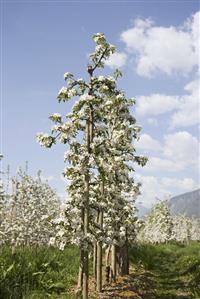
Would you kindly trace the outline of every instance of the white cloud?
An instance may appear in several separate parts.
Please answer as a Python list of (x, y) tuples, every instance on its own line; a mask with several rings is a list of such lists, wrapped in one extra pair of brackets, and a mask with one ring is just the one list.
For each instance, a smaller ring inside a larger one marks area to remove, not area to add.
[(156, 118), (148, 118), (147, 121), (148, 124), (156, 126), (158, 125), (158, 122)]
[(156, 152), (159, 151), (161, 151), (162, 148), (160, 142), (155, 139), (153, 139), (150, 135), (146, 134), (142, 134), (140, 137), (139, 141), (136, 144), (136, 148), (149, 151), (148, 150)]
[(138, 197), (138, 201), (141, 201), (144, 206), (147, 207), (151, 207), (156, 201), (156, 199), (163, 199), (172, 194), (171, 193), (171, 192), (161, 184), (158, 178), (154, 176), (147, 176), (137, 175), (137, 180), (142, 183), (141, 191), (141, 195)]
[(157, 199), (163, 200), (172, 196), (184, 193), (185, 192), (192, 191), (197, 188), (198, 188), (198, 184), (191, 178), (187, 178), (187, 177), (182, 179), (167, 177), (159, 178), (154, 176), (150, 176), (136, 175), (136, 179), (142, 183), (141, 191), (141, 195), (139, 196), (138, 201), (141, 201), (143, 205), (147, 207), (151, 207), (151, 205), (156, 203)]
[(183, 96), (180, 100), (180, 104), (178, 110), (172, 115), (171, 120), (171, 127), (184, 127), (194, 125), (199, 123), (200, 121), (200, 111), (199, 107), (200, 91), (200, 82), (199, 78), (189, 83), (185, 86), (185, 90), (189, 92), (191, 94)]
[(164, 150), (164, 155), (168, 158), (175, 162), (179, 165), (183, 167), (188, 165), (190, 166), (194, 165), (198, 165), (199, 159), (199, 143), (196, 137), (192, 136), (191, 134), (186, 131), (182, 131), (167, 135), (163, 138), (165, 139)]
[(199, 34), (198, 30), (199, 26), (199, 20), (200, 12), (197, 12), (180, 28), (172, 26), (168, 27), (154, 26), (152, 21), (148, 19), (144, 20), (140, 19), (135, 20), (133, 27), (121, 33), (121, 39), (126, 45), (127, 50), (129, 54), (136, 56), (136, 70), (139, 75), (148, 77), (152, 77), (156, 71), (160, 71), (170, 75), (177, 73), (185, 75), (191, 72), (198, 63), (199, 44), (198, 42)]
[(113, 68), (119, 68), (125, 65), (127, 59), (127, 55), (125, 53), (119, 52), (115, 52), (117, 53), (112, 54), (106, 62), (105, 60), (105, 64), (110, 67)]
[(166, 113), (172, 111), (177, 108), (179, 107), (180, 101), (178, 96), (169, 96), (162, 94), (153, 94), (149, 96), (139, 96), (138, 99), (136, 107), (136, 113), (139, 115), (143, 116), (150, 115), (154, 115), (154, 116)]
[[(172, 112), (172, 113), (169, 119), (169, 124), (170, 128), (183, 127), (192, 126), (198, 124), (200, 121), (200, 108), (199, 104), (200, 96), (200, 82), (199, 78), (197, 78), (190, 82), (184, 87), (185, 91), (189, 93), (181, 96), (176, 95), (154, 94), (147, 96), (138, 96), (138, 99), (136, 107), (136, 113), (141, 116), (155, 116), (167, 113), (168, 112)], [(151, 123), (152, 118), (146, 120), (149, 123)]]
[(184, 178), (182, 179), (172, 178), (165, 177), (161, 179), (161, 183), (162, 183), (164, 187), (169, 188), (173, 186), (180, 191), (183, 192), (191, 191), (198, 188), (198, 184), (191, 178)]
[(161, 172), (176, 172), (180, 171), (184, 169), (184, 165), (181, 164), (183, 163), (177, 163), (177, 161), (173, 161), (172, 159), (168, 159), (157, 157), (149, 157), (148, 163), (146, 165), (144, 169), (147, 172), (152, 172), (156, 173)]
[(159, 157), (155, 156), (149, 156), (149, 159), (144, 169), (144, 173), (156, 173), (160, 172), (167, 173), (165, 172), (172, 173), (182, 171), (189, 167), (197, 167), (200, 162), (200, 144), (197, 138), (193, 136), (187, 131), (180, 131), (172, 134), (168, 134), (164, 136), (164, 141), (162, 145), (158, 140), (154, 139), (149, 135), (145, 134), (141, 135), (141, 142), (136, 143), (136, 148), (142, 149), (144, 153), (148, 151), (156, 151), (159, 153)]

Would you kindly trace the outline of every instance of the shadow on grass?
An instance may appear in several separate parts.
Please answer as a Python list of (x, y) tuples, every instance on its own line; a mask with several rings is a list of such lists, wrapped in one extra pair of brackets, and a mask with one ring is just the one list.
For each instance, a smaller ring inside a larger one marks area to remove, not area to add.
[[(199, 265), (200, 257), (196, 256), (200, 253), (200, 244), (183, 245), (177, 244), (166, 244), (162, 245), (146, 245), (138, 247), (136, 246), (131, 249), (130, 254), (131, 263), (133, 267), (130, 275), (124, 277), (120, 277), (116, 284), (106, 287), (100, 298), (103, 299), (121, 299), (125, 298), (134, 299), (200, 299), (200, 295), (195, 295), (195, 291), (191, 284), (192, 273), (191, 270), (196, 271), (198, 265)], [(184, 262), (188, 260), (191, 256), (192, 266)], [(197, 264), (193, 263), (193, 257), (199, 260)]]

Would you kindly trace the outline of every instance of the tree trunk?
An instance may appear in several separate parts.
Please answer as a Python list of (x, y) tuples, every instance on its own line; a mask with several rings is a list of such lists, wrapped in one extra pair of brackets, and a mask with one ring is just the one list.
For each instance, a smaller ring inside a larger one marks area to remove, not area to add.
[[(79, 270), (78, 279), (77, 290), (77, 294), (82, 294), (83, 286), (83, 273), (84, 257), (84, 252), (82, 248), (80, 250), (80, 259)], [(84, 208), (82, 208), (81, 211), (81, 228), (84, 233)]]
[(120, 246), (119, 262), (119, 273), (121, 276), (128, 275), (129, 273), (129, 269), (128, 252), (128, 248), (127, 244), (124, 244), (121, 248)]
[(114, 244), (112, 245), (112, 249), (111, 264), (111, 272), (112, 282), (116, 282), (116, 245)]
[[(86, 248), (82, 251), (84, 252), (83, 265), (83, 299), (88, 299), (88, 280), (89, 276), (88, 257), (88, 248)], [(89, 175), (86, 175), (86, 198), (84, 212), (84, 235), (87, 236), (89, 227)]]
[(93, 273), (95, 281), (96, 284), (97, 274), (97, 243), (95, 240), (93, 247)]
[(84, 254), (83, 250), (81, 250), (80, 255), (80, 260), (79, 271), (78, 278), (77, 291), (82, 293), (83, 285), (83, 262)]
[(106, 267), (105, 271), (106, 283), (108, 284), (110, 281), (110, 256), (111, 246), (109, 246), (106, 251)]
[[(95, 241), (93, 247), (93, 273), (95, 281), (95, 290), (96, 288), (97, 272), (97, 241)], [(99, 213), (97, 213), (96, 222), (98, 225), (99, 221)]]
[[(89, 229), (89, 189), (90, 185), (89, 172), (89, 168), (85, 176), (85, 195), (84, 214), (84, 235), (87, 236)], [(85, 248), (83, 253), (83, 291), (82, 293), (83, 299), (88, 299), (88, 280), (89, 276), (88, 257), (88, 248)], [(86, 125), (86, 138), (87, 150), (89, 154), (90, 152), (90, 122), (91, 121), (87, 120)]]
[(128, 246), (128, 242), (127, 229), (126, 232), (126, 239), (124, 245), (120, 248), (119, 265), (119, 273), (121, 276), (128, 275), (129, 273), (129, 257)]
[[(97, 291), (100, 292), (102, 291), (102, 241), (98, 241), (97, 244)], [(103, 227), (103, 212), (101, 209), (99, 212), (99, 225), (102, 231)]]
[[(89, 166), (88, 164), (87, 174), (86, 172), (85, 179), (85, 194), (84, 215), (84, 234), (86, 237), (89, 231), (89, 197), (90, 181), (89, 170)], [(87, 151), (89, 155), (91, 152), (91, 144), (93, 140), (94, 120), (94, 113), (92, 105), (90, 105), (90, 109), (88, 118), (86, 122), (86, 141)], [(85, 250), (84, 248), (83, 269), (83, 290), (82, 295), (83, 299), (88, 299), (88, 280), (89, 276), (88, 255), (88, 248), (86, 248)], [(88, 69), (88, 72), (90, 76), (90, 85), (89, 89), (88, 94), (92, 96), (93, 92), (91, 81), (94, 69), (91, 69), (93, 70)]]
[(84, 257), (83, 272), (83, 292), (82, 290), (83, 299), (88, 299), (88, 275), (89, 277), (88, 273), (89, 275), (88, 270), (88, 251), (86, 250), (84, 250)]
[(128, 234), (127, 227), (126, 229), (126, 238), (125, 247), (126, 261), (126, 266), (125, 273), (126, 271), (125, 275), (129, 275), (129, 247)]

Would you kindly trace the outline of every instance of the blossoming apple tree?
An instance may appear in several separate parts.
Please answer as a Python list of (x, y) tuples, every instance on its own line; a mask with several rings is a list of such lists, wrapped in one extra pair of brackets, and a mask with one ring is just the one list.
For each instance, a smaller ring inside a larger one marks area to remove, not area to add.
[(97, 33), (93, 38), (96, 45), (95, 51), (90, 56), (90, 61), (87, 67), (88, 82), (82, 79), (75, 79), (71, 73), (65, 73), (64, 78), (67, 86), (62, 87), (58, 94), (58, 102), (65, 102), (75, 97), (76, 101), (70, 113), (63, 117), (59, 114), (54, 114), (49, 117), (54, 123), (51, 134), (38, 133), (37, 138), (40, 144), (49, 148), (58, 141), (69, 146), (64, 156), (67, 166), (64, 173), (69, 183), (67, 189), (69, 196), (69, 200), (60, 220), (62, 230), (61, 239), (62, 248), (67, 241), (80, 246), (80, 260), (79, 285), (84, 299), (88, 298), (88, 254), (94, 247), (95, 264), (94, 268), (98, 291), (102, 290), (102, 246), (108, 244), (113, 245), (113, 271), (115, 277), (116, 267), (116, 246), (127, 242), (129, 237), (134, 229), (135, 214), (130, 202), (134, 202), (134, 198), (138, 191), (139, 186), (135, 183), (131, 173), (134, 169), (133, 163), (145, 165), (146, 161), (145, 157), (136, 156), (133, 140), (138, 137), (140, 129), (130, 111), (135, 103), (135, 99), (127, 99), (124, 92), (117, 88), (117, 79), (121, 74), (119, 70), (115, 71), (114, 76), (95, 75), (95, 71), (104, 67), (105, 62), (115, 51), (115, 47), (107, 42), (103, 33)]
[(179, 215), (172, 215), (170, 211), (169, 205), (164, 201), (155, 205), (151, 212), (145, 217), (144, 221), (140, 222), (140, 227), (138, 230), (137, 238), (138, 242), (157, 243), (165, 243), (171, 241), (182, 242), (180, 243), (188, 242), (192, 240), (199, 241), (200, 239), (200, 224), (197, 219), (187, 217), (181, 214)]
[(138, 240), (141, 240), (146, 242), (155, 243), (163, 243), (167, 242), (171, 240), (173, 224), (172, 220), (172, 216), (171, 216), (169, 207), (165, 201), (161, 201), (153, 207), (150, 213), (145, 217), (144, 224), (140, 231), (138, 235)]
[(14, 247), (22, 245), (45, 245), (49, 243), (50, 238), (55, 235), (55, 230), (51, 223), (51, 221), (59, 215), (60, 207), (60, 200), (56, 194), (47, 183), (42, 181), (39, 172), (37, 178), (33, 178), (24, 171), (20, 169), (15, 177), (12, 178), (12, 189), (11, 193), (7, 195), (7, 200), (4, 206), (4, 218), (1, 224), (1, 230), (4, 236), (2, 239), (4, 243), (10, 244)]

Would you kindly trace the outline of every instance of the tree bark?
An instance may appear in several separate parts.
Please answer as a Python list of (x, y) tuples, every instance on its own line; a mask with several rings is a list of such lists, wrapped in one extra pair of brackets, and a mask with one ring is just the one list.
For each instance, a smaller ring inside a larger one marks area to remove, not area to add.
[(95, 281), (96, 284), (97, 274), (97, 243), (95, 240), (93, 247), (93, 273)]
[(112, 282), (116, 282), (116, 246), (114, 243), (112, 246), (111, 264), (111, 274)]
[[(79, 272), (78, 277), (77, 292), (78, 292), (82, 293), (83, 287), (83, 273), (84, 257), (84, 252), (82, 248), (80, 250), (80, 257)], [(84, 233), (84, 208), (82, 208), (81, 211), (81, 228)]]
[[(93, 245), (93, 273), (95, 281), (95, 290), (96, 288), (97, 272), (97, 241), (95, 241)], [(99, 221), (99, 213), (97, 213), (96, 222), (98, 225)]]
[[(102, 241), (98, 241), (97, 244), (97, 291), (100, 292), (102, 291)], [(99, 212), (99, 225), (102, 231), (103, 227), (103, 212), (101, 209)]]
[(128, 241), (127, 228), (126, 230), (126, 239), (124, 244), (120, 249), (119, 266), (119, 273), (121, 276), (128, 275), (129, 273), (129, 262)]
[(106, 267), (105, 271), (106, 283), (108, 284), (110, 281), (110, 256), (111, 246), (109, 246), (106, 251)]
[[(89, 189), (90, 185), (89, 172), (89, 168), (85, 176), (85, 195), (84, 214), (84, 235), (87, 236), (89, 229)], [(84, 249), (83, 264), (83, 289), (82, 296), (83, 294), (83, 299), (88, 299), (88, 280), (89, 276), (88, 257), (88, 248), (86, 248)], [(90, 152), (90, 123), (89, 118), (86, 123), (86, 138), (87, 150), (89, 154)]]
[(124, 276), (124, 275), (128, 275), (129, 274), (129, 270), (128, 253), (128, 249), (127, 244), (125, 244), (120, 248), (119, 265), (119, 275)]
[(80, 260), (79, 271), (78, 278), (77, 291), (80, 291), (82, 294), (83, 284), (83, 260), (84, 254), (83, 250), (81, 250), (80, 255)]

